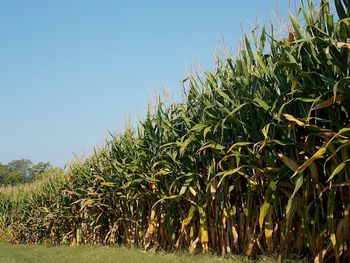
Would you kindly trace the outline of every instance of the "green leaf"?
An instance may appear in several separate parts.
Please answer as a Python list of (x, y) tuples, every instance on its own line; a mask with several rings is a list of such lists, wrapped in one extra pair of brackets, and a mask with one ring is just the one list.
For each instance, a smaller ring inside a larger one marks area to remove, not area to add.
[(343, 59), (343, 57), (336, 47), (334, 45), (330, 45), (327, 49), (327, 51), (326, 52), (330, 54), (332, 59), (333, 63), (337, 66), (342, 70), (346, 70), (346, 65)]
[(239, 147), (250, 145), (254, 144), (250, 142), (239, 142), (237, 143), (236, 143), (231, 146), (230, 147), (227, 151), (227, 153), (231, 152), (234, 148)]
[(261, 55), (257, 53), (259, 52), (255, 52), (255, 55), (261, 67), (266, 75), (269, 76), (269, 71), (261, 56), (259, 56)]
[(253, 102), (254, 101), (255, 102), (266, 111), (269, 111), (270, 108), (266, 102), (258, 98), (254, 98)]
[(298, 165), (295, 161), (286, 156), (282, 154), (278, 154), (279, 157), (286, 165), (288, 167), (294, 172), (298, 169), (299, 166)]
[(280, 61), (277, 63), (288, 68), (298, 71), (302, 71), (301, 67), (296, 63), (290, 62)]
[(199, 123), (195, 125), (191, 128), (191, 131), (194, 131), (201, 130), (206, 127), (210, 125), (210, 123), (208, 122), (201, 122), (203, 123)]
[(237, 167), (237, 168), (222, 172), (220, 172), (216, 175), (222, 178), (220, 180), (217, 187), (219, 187), (220, 186), (222, 182), (227, 176), (232, 175), (238, 172), (242, 169), (248, 167), (247, 165), (243, 165), (239, 167)]
[(205, 149), (209, 148), (221, 151), (222, 149), (223, 151), (226, 147), (216, 143), (212, 142), (209, 142), (205, 144), (196, 152), (198, 153), (204, 150)]
[(245, 33), (245, 39), (246, 49), (249, 55), (251, 63), (252, 62), (254, 61), (254, 54), (253, 54), (249, 39), (247, 35)]
[(334, 252), (336, 259), (337, 262), (339, 262), (339, 256), (337, 247), (337, 243), (335, 231), (334, 220), (334, 206), (335, 202), (336, 188), (331, 188), (328, 196), (327, 205), (327, 220), (329, 232), (330, 239), (333, 247)]
[(334, 28), (334, 21), (333, 14), (328, 14), (326, 15), (327, 21), (327, 29), (329, 34), (331, 34), (333, 32)]
[(180, 148), (179, 152), (182, 157), (187, 147), (191, 142), (195, 141), (195, 137), (192, 133), (185, 141), (181, 142), (180, 143)]
[(185, 194), (186, 190), (187, 190), (187, 186), (182, 186), (179, 193), (180, 196), (184, 194)]
[(334, 0), (336, 9), (339, 17), (341, 19), (343, 19), (347, 17), (343, 4), (342, 5), (341, 0)]
[(327, 181), (325, 182), (327, 183), (333, 179), (334, 177), (335, 176), (341, 172), (345, 167), (347, 162), (350, 161), (350, 159), (347, 160), (339, 164), (333, 171), (331, 175)]
[(264, 26), (261, 33), (260, 42), (260, 47), (259, 47), (261, 51), (263, 51), (265, 47), (266, 37), (266, 29)]
[(293, 218), (296, 210), (296, 205), (295, 196), (298, 191), (301, 187), (303, 183), (303, 174), (299, 175), (296, 181), (294, 190), (288, 201), (286, 208), (286, 228), (285, 232), (287, 233), (290, 229), (292, 221)]

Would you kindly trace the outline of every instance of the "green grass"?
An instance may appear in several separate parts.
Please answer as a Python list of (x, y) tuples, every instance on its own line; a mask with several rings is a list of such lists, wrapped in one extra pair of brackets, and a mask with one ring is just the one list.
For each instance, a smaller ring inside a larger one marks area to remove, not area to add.
[[(207, 255), (190, 255), (183, 253), (180, 254), (143, 252), (143, 251), (136, 249), (131, 249), (123, 247), (82, 246), (78, 247), (59, 246), (55, 247), (47, 247), (43, 245), (37, 245), (33, 246), (25, 245), (16, 245), (0, 244), (0, 263), (22, 263), (71, 262), (79, 263), (92, 262), (96, 263), (101, 262), (106, 263), (110, 262), (117, 263), (127, 263), (129, 262), (136, 263), (140, 262), (145, 263), (183, 263), (187, 262), (196, 263), (205, 263), (220, 262), (224, 263), (253, 262), (261, 262), (272, 263), (277, 262), (277, 259), (266, 257), (263, 256), (256, 260), (248, 260), (247, 258), (238, 256), (225, 259), (219, 257)], [(298, 262), (296, 261), (284, 261), (287, 262)]]

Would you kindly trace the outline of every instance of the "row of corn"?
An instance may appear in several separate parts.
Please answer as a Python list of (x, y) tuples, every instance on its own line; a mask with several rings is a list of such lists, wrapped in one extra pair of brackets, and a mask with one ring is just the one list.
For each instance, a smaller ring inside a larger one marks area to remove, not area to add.
[(285, 39), (277, 39), (273, 25), (253, 30), (251, 35), (245, 37), (243, 46), (236, 58), (229, 55), (217, 57), (215, 72), (208, 72), (203, 76), (192, 75), (184, 81), (185, 102), (167, 105), (160, 100), (136, 129), (128, 128), (122, 135), (114, 136), (88, 159), (72, 164), (66, 174), (55, 174), (33, 185), (0, 190), (0, 225), (3, 234), (16, 243), (119, 244), (171, 251), (181, 250), (237, 254), (251, 255), (269, 252), (283, 257), (297, 254), (311, 256), (318, 262), (327, 261), (350, 262), (350, 125), (350, 0), (335, 0), (334, 4), (324, 0), (315, 6), (311, 1), (303, 1), (296, 15), (290, 15), (291, 30)]

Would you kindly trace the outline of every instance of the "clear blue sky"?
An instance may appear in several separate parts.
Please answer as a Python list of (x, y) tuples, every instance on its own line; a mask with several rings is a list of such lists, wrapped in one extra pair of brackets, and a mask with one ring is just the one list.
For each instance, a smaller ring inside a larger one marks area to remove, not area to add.
[[(243, 1), (231, 0), (180, 0), (172, 1), (156, 0), (142, 1), (118, 0), (110, 1), (88, 0), (34, 1), (2, 0), (0, 4), (0, 114), (1, 121), (0, 134), (0, 162), (5, 163), (14, 159), (27, 158), (35, 162), (48, 161), (55, 165), (62, 166), (73, 159), (73, 152), (79, 156), (90, 153), (94, 146), (100, 146), (108, 135), (108, 131), (114, 132), (121, 131), (128, 116), (144, 115), (147, 109), (147, 102), (149, 98), (158, 93), (165, 87), (179, 99), (181, 91), (180, 83), (184, 76), (185, 69), (195, 68), (199, 63), (202, 69), (211, 69), (213, 62), (213, 54), (223, 36), (227, 46), (234, 48), (241, 36), (240, 22), (246, 26), (258, 16), (261, 23), (267, 22), (272, 11), (276, 10), (276, 0), (247, 0)], [(280, 0), (279, 9), (284, 17), (287, 13), (288, 0)]]

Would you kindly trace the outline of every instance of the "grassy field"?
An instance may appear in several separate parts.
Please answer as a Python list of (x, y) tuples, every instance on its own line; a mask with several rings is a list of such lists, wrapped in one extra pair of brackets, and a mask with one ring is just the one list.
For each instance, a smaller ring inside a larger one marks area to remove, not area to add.
[[(220, 262), (224, 263), (253, 262), (261, 262), (272, 263), (277, 262), (277, 259), (262, 257), (256, 260), (249, 260), (243, 257), (232, 257), (228, 259), (224, 259), (220, 257), (205, 255), (197, 255), (193, 256), (186, 254), (170, 254), (146, 252), (146, 253), (140, 250), (121, 247), (116, 248), (97, 246), (90, 246), (70, 247), (66, 246), (48, 247), (41, 245), (30, 246), (28, 245), (14, 245), (0, 244), (0, 263), (20, 263), (63, 262), (72, 262), (79, 263), (92, 262), (96, 263), (101, 262), (106, 263), (110, 262), (117, 263), (126, 263), (130, 262), (135, 263), (152, 263), (183, 263), (187, 262), (196, 263), (203, 263)], [(299, 262), (287, 260), (286, 262)]]

